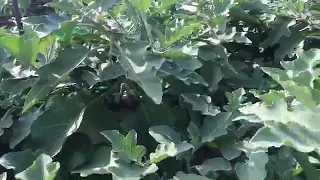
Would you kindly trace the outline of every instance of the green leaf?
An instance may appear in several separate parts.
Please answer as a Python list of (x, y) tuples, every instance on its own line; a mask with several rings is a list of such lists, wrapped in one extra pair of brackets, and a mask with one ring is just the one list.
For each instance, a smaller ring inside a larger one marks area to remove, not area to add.
[(40, 49), (40, 39), (32, 32), (27, 31), (21, 36), (17, 36), (9, 34), (2, 35), (0, 38), (0, 46), (4, 48), (13, 55), (17, 58), (17, 60), (28, 65), (34, 65), (36, 61), (36, 59)]
[(113, 149), (114, 152), (118, 152), (124, 155), (124, 158), (127, 159), (140, 162), (142, 161), (142, 157), (146, 154), (146, 150), (145, 146), (137, 145), (137, 133), (133, 130), (129, 131), (127, 135), (125, 136), (124, 136), (118, 132), (120, 131), (114, 130), (107, 130), (100, 133), (104, 136), (111, 142)]
[(149, 128), (149, 133), (159, 144), (156, 149), (155, 152), (150, 154), (150, 159), (152, 163), (157, 163), (167, 158), (168, 157), (173, 157), (181, 153), (193, 148), (194, 147), (190, 144), (184, 141), (182, 143), (181, 139), (181, 135), (168, 126), (164, 125), (160, 126), (154, 126)]
[(286, 55), (290, 56), (293, 54), (294, 50), (298, 45), (305, 37), (304, 38), (303, 29), (309, 24), (304, 23), (300, 23), (302, 24), (296, 25), (291, 27), (290, 30), (291, 33), (289, 37), (283, 36), (280, 39), (278, 43), (280, 44), (280, 46), (275, 52), (274, 57), (275, 55), (275, 60), (280, 61), (284, 60), (284, 59)]
[(315, 78), (313, 74), (315, 73), (311, 67), (315, 66), (320, 58), (320, 50), (314, 50), (307, 51), (299, 51), (297, 55), (299, 57), (293, 61), (281, 62), (281, 64), (285, 69), (285, 70), (274, 68), (269, 68), (265, 67), (261, 69), (270, 76), (292, 95), (296, 97), (296, 99), (303, 103), (305, 105), (315, 111), (317, 105), (320, 103), (320, 93), (318, 89), (313, 89), (314, 87), (313, 81)]
[(212, 101), (210, 96), (208, 96), (197, 94), (193, 94), (187, 93), (189, 94), (182, 94), (181, 96), (183, 97), (184, 101), (192, 105), (192, 108), (193, 110), (202, 112), (203, 115), (214, 116), (218, 114), (220, 112), (219, 107), (214, 106), (212, 105)]
[(237, 111), (238, 108), (242, 107), (242, 103), (246, 100), (245, 94), (245, 90), (243, 88), (239, 88), (239, 89), (232, 91), (231, 93), (227, 92), (226, 94), (227, 100), (228, 98), (228, 103), (223, 108), (229, 112), (233, 112)]
[(111, 158), (111, 162), (109, 166), (108, 167), (108, 171), (110, 171), (115, 179), (127, 179), (138, 180), (142, 178), (144, 176), (146, 176), (155, 172), (159, 169), (158, 168), (155, 164), (140, 164), (128, 162), (124, 160), (121, 159), (117, 154), (112, 152)]
[(244, 162), (246, 163), (241, 163), (237, 162), (235, 166), (235, 169), (236, 173), (240, 180), (262, 180), (266, 178), (267, 174), (266, 169), (265, 171), (265, 166), (268, 161), (268, 156), (265, 152), (257, 151), (258, 152), (254, 152), (250, 153), (248, 161)]
[[(22, 22), (27, 25), (35, 26), (35, 28), (34, 30), (37, 34), (39, 38), (42, 38), (50, 34), (56, 30), (61, 28), (61, 25), (63, 22), (70, 21), (70, 18), (66, 16), (58, 14), (53, 13), (48, 15), (42, 16), (34, 16), (28, 17)], [(49, 2), (52, 3), (54, 2)]]
[(170, 76), (170, 75), (174, 76), (178, 79), (185, 83), (187, 85), (191, 85), (191, 83), (196, 84), (200, 84), (206, 86), (208, 86), (207, 82), (197, 73), (193, 70), (187, 69), (182, 69), (176, 62), (176, 61), (171, 62), (169, 61), (165, 61), (160, 68), (157, 74), (157, 76), (162, 77)]
[(172, 142), (164, 144), (159, 144), (156, 149), (154, 153), (150, 153), (150, 161), (155, 164), (169, 157), (174, 157), (181, 153), (185, 152), (193, 148), (193, 146), (185, 141), (184, 142), (176, 143)]
[(291, 34), (289, 27), (295, 24), (295, 22), (292, 18), (284, 16), (278, 16), (274, 22), (272, 22), (271, 27), (274, 30), (270, 31), (268, 39), (266, 39), (263, 43), (262, 47), (265, 48), (266, 48), (275, 44), (278, 43), (278, 42), (282, 36), (289, 37)]
[(221, 112), (215, 116), (208, 116), (204, 119), (204, 123), (200, 128), (200, 133), (201, 139), (203, 143), (208, 142), (210, 142), (214, 140), (218, 137), (219, 137), (228, 133), (227, 128), (229, 126), (232, 124), (232, 118), (233, 120), (232, 113), (228, 112)]
[[(64, 140), (74, 132), (78, 129), (83, 119), (83, 115), (85, 110), (85, 102), (81, 99), (84, 97), (79, 94), (68, 97), (66, 96), (55, 96), (51, 97), (50, 102), (51, 103), (48, 109), (43, 112), (38, 118), (37, 120), (32, 123), (31, 129), (31, 133), (32, 141), (29, 143), (35, 143), (35, 146), (39, 149), (44, 149), (48, 155), (55, 155), (61, 150)], [(64, 108), (60, 108), (63, 103)]]
[(13, 125), (13, 121), (12, 117), (13, 117), (11, 113), (12, 113), (11, 110), (8, 110), (3, 116), (0, 120), (0, 137), (4, 132), (4, 130), (2, 129), (11, 127), (12, 123)]
[(106, 80), (115, 79), (123, 75), (126, 75), (126, 72), (125, 71), (119, 63), (110, 63), (106, 64), (106, 66), (106, 68), (105, 66), (99, 74), (100, 79), (101, 77), (101, 80)]
[(135, 81), (156, 104), (160, 104), (162, 100), (162, 94), (163, 96), (161, 81), (156, 75), (156, 69), (159, 69), (164, 60), (161, 56), (150, 54), (147, 49), (148, 49), (149, 43), (143, 41), (138, 43), (128, 43), (121, 47), (119, 46), (120, 51), (121, 55), (119, 61), (121, 65), (127, 72), (127, 77), (132, 80)]
[(235, 144), (231, 144), (233, 145), (225, 145), (221, 147), (221, 153), (224, 158), (230, 161), (231, 160), (232, 160), (240, 156), (241, 155), (241, 151), (238, 149), (237, 149)]
[(0, 159), (0, 164), (7, 169), (12, 169), (17, 173), (19, 173), (23, 171), (29, 167), (30, 166), (31, 166), (34, 161), (35, 160), (36, 160), (39, 155), (39, 153), (35, 153), (28, 149), (27, 150), (14, 152), (10, 152), (6, 154), (3, 155)]
[(93, 174), (109, 174), (108, 167), (110, 163), (111, 149), (110, 147), (106, 146), (100, 146), (102, 147), (98, 147), (93, 151), (92, 155), (89, 160), (85, 165), (81, 166), (72, 172), (73, 173), (80, 173), (81, 178), (82, 177), (86, 177)]
[(154, 126), (149, 128), (149, 134), (159, 143), (164, 144), (168, 144), (172, 142), (175, 143), (180, 143), (181, 141), (181, 135), (175, 131), (170, 127), (165, 125), (160, 125), (162, 126)]
[(319, 134), (320, 136), (320, 131), (310, 130), (294, 122), (289, 122), (285, 124), (279, 122), (270, 121), (266, 122), (266, 126), (258, 130), (249, 142), (255, 145), (264, 148), (275, 146), (273, 147), (279, 147), (283, 145), (287, 146), (292, 147), (301, 152), (305, 152), (318, 151), (316, 147), (318, 147), (320, 143)]
[(196, 30), (200, 29), (201, 28), (201, 24), (199, 22), (192, 20), (185, 19), (181, 20), (180, 21), (177, 17), (176, 19), (172, 21), (166, 26), (165, 31), (165, 37), (166, 41), (164, 45), (165, 46), (170, 46), (175, 43), (179, 41), (183, 38), (190, 35)]
[(23, 114), (16, 120), (15, 120), (13, 125), (12, 126), (12, 136), (10, 139), (10, 148), (12, 149), (27, 137), (30, 133), (30, 129), (32, 124), (42, 113), (41, 109), (36, 109), (38, 110), (32, 110), (28, 112)]
[(190, 122), (189, 126), (188, 124), (187, 130), (189, 133), (189, 137), (191, 140), (190, 142), (193, 146), (193, 152), (194, 152), (200, 148), (202, 144), (201, 142), (200, 131), (198, 127), (195, 123), (191, 122)]
[(293, 101), (289, 106), (283, 98), (274, 102), (270, 105), (263, 103), (248, 104), (248, 105), (239, 109), (240, 112), (246, 115), (254, 115), (258, 117), (253, 120), (249, 117), (248, 121), (254, 122), (258, 122), (263, 123), (267, 121), (273, 121), (280, 122), (284, 124), (287, 124), (291, 122), (294, 122), (311, 130), (319, 130), (320, 124), (317, 119), (320, 118), (319, 113), (314, 112), (304, 105), (297, 101)]
[(36, 80), (36, 78), (20, 78), (18, 79), (7, 79), (0, 82), (0, 89), (5, 92), (15, 94), (21, 94), (24, 90), (32, 85)]
[(205, 160), (201, 165), (196, 165), (195, 167), (199, 172), (200, 174), (204, 176), (208, 174), (209, 172), (214, 171), (228, 171), (232, 169), (230, 162), (225, 159), (221, 157), (216, 157), (218, 158), (209, 159)]
[(169, 180), (196, 180), (194, 179), (199, 180), (210, 180), (210, 179), (204, 176), (199, 175), (195, 174), (186, 174), (180, 171), (173, 177), (174, 178)]
[(88, 53), (88, 49), (82, 46), (78, 46), (78, 47), (66, 49), (60, 52), (55, 60), (46, 65), (41, 67), (37, 72), (40, 77), (38, 81), (33, 85), (32, 89), (28, 93), (24, 105), (23, 111), (25, 112), (41, 100), (46, 97), (46, 95), (50, 92), (53, 87), (52, 86), (56, 84), (60, 79), (79, 65), (86, 57)]
[(55, 177), (57, 172), (60, 167), (60, 164), (57, 162), (52, 163), (52, 159), (48, 155), (42, 154), (34, 161), (32, 165), (25, 170), (21, 172), (16, 174), (15, 177), (16, 178), (20, 180), (31, 180), (36, 179), (50, 180), (54, 180)]

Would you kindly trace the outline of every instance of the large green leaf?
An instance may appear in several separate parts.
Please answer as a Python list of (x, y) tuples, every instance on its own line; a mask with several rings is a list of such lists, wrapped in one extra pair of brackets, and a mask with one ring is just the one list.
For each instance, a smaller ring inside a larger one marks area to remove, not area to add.
[(172, 21), (166, 26), (165, 31), (165, 41), (164, 46), (169, 46), (175, 43), (185, 37), (191, 35), (194, 31), (199, 29), (201, 28), (201, 24), (198, 21), (185, 19), (181, 20), (180, 21), (177, 17), (176, 19)]
[(275, 44), (278, 43), (278, 42), (282, 36), (284, 36), (289, 37), (291, 34), (289, 27), (295, 24), (295, 22), (292, 18), (288, 17), (282, 17), (280, 16), (271, 24), (272, 30), (269, 35), (268, 39), (267, 39), (264, 41), (262, 46), (265, 48), (266, 48)]
[(24, 114), (23, 114), (16, 120), (14, 122), (12, 126), (12, 136), (10, 139), (10, 148), (13, 148), (26, 138), (30, 133), (30, 129), (32, 124), (42, 113), (41, 109), (33, 110), (35, 109), (33, 109)]
[(50, 34), (54, 31), (60, 28), (61, 23), (71, 20), (67, 16), (55, 14), (53, 14), (55, 13), (43, 16), (32, 16), (27, 18), (22, 22), (27, 25), (35, 26), (35, 31), (40, 39)]
[(21, 78), (17, 79), (10, 79), (4, 80), (0, 82), (0, 87), (2, 91), (9, 93), (15, 94), (19, 94), (23, 92), (26, 88), (31, 86), (36, 80), (36, 78)]
[[(294, 122), (308, 129), (313, 130), (320, 130), (320, 123), (318, 120), (319, 114), (311, 110), (304, 105), (297, 101), (293, 101), (289, 106), (284, 99), (274, 101), (270, 106), (266, 103), (261, 103), (249, 104), (246, 106), (238, 109), (240, 112), (248, 116), (248, 120), (252, 122), (258, 122), (263, 123), (266, 121), (273, 121), (280, 122), (284, 124), (288, 124), (290, 122)], [(250, 118), (250, 115), (254, 115), (258, 118)], [(246, 117), (243, 118), (246, 119)]]
[(27, 150), (15, 152), (11, 152), (4, 155), (0, 158), (0, 164), (7, 169), (12, 169), (17, 173), (21, 172), (28, 168), (30, 166), (31, 166), (34, 161), (39, 156), (39, 152), (37, 152), (35, 153), (28, 149)]
[(200, 84), (206, 86), (208, 86), (207, 82), (197, 73), (193, 70), (187, 69), (182, 68), (181, 63), (180, 65), (174, 61), (165, 61), (162, 65), (157, 73), (157, 76), (162, 77), (170, 76), (170, 75), (174, 76), (178, 79), (185, 83), (187, 85), (191, 85), (191, 83), (196, 84)]
[(60, 164), (57, 162), (52, 162), (52, 160), (50, 156), (43, 154), (42, 154), (34, 161), (32, 165), (25, 170), (15, 175), (15, 178), (21, 180), (32, 180), (36, 179), (47, 180), (54, 180), (55, 177), (57, 172), (60, 167)]
[(316, 130), (312, 131), (303, 126), (302, 126), (295, 122), (289, 122), (286, 124), (279, 122), (269, 121), (264, 123), (266, 126), (258, 130), (256, 134), (252, 138), (249, 142), (261, 147), (265, 147), (265, 148), (274, 146), (275, 147), (280, 147), (284, 145), (292, 147), (301, 152), (306, 152), (317, 151), (320, 143), (320, 139), (318, 138), (320, 134), (320, 130), (314, 131)]
[(40, 40), (36, 35), (35, 33), (34, 33), (29, 30), (22, 36), (18, 36), (9, 34), (2, 35), (0, 38), (0, 46), (4, 48), (13, 55), (21, 62), (30, 65), (34, 65), (36, 61), (37, 56), (40, 50)]
[(312, 67), (319, 63), (320, 57), (320, 51), (315, 49), (311, 49), (313, 50), (302, 52), (304, 51), (299, 51), (297, 55), (298, 55), (298, 59), (291, 61), (281, 62), (281, 64), (285, 70), (280, 69), (276, 68), (269, 68), (265, 67), (261, 69), (270, 76), (282, 86), (286, 90), (292, 95), (296, 97), (302, 103), (312, 109), (315, 110), (320, 101), (319, 99), (320, 95), (320, 90), (314, 89), (314, 85), (313, 81), (315, 78), (316, 73)]
[(56, 84), (59, 80), (61, 78), (78, 66), (86, 57), (88, 53), (88, 49), (82, 46), (78, 46), (74, 48), (68, 48), (60, 52), (55, 60), (46, 65), (41, 67), (37, 72), (40, 77), (38, 81), (33, 85), (31, 90), (28, 93), (24, 105), (24, 111), (26, 111), (41, 100), (46, 97), (46, 95), (50, 92), (53, 87), (52, 86)]
[(136, 82), (146, 93), (156, 104), (160, 104), (162, 100), (162, 94), (163, 96), (161, 81), (156, 75), (156, 69), (159, 69), (163, 62), (164, 62), (164, 58), (158, 55), (151, 54), (148, 50), (149, 43), (144, 41), (137, 43), (128, 43), (123, 46), (119, 47), (121, 54), (119, 61), (122, 66), (127, 72), (127, 77), (132, 80)]
[[(78, 129), (82, 121), (85, 108), (85, 104), (86, 102), (81, 99), (83, 98), (81, 94), (71, 95), (70, 97), (64, 96), (54, 96), (50, 98), (51, 103), (48, 109), (43, 112), (38, 118), (37, 120), (32, 123), (31, 130), (31, 134), (32, 140), (30, 143), (38, 149), (44, 149), (48, 155), (56, 155), (60, 151), (62, 146), (65, 139)], [(60, 108), (63, 103), (64, 107)]]

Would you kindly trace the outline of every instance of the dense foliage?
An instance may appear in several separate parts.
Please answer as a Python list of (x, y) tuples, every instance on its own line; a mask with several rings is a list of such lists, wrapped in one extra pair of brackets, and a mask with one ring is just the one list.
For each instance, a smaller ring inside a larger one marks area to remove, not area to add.
[[(0, 180), (73, 180), (77, 179), (92, 180), (166, 180), (320, 180), (320, 79), (320, 11), (320, 4), (298, 0), (94, 0), (54, 0), (50, 1), (32, 0), (5, 1), (1, 0), (0, 59), (1, 64), (0, 99)], [(19, 30), (19, 16), (11, 9), (17, 2), (22, 15), (23, 31)], [(16, 17), (16, 22), (10, 17)]]

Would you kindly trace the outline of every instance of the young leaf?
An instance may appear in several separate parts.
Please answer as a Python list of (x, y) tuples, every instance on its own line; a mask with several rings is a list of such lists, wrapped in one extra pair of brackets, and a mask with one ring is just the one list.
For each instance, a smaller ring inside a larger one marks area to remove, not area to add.
[(146, 148), (144, 146), (138, 145), (137, 144), (137, 133), (133, 130), (129, 131), (127, 135), (125, 136), (124, 136), (118, 132), (120, 131), (114, 130), (107, 130), (100, 133), (107, 138), (111, 143), (113, 148), (113, 151), (124, 155), (123, 159), (130, 160), (141, 162), (142, 161), (142, 157), (144, 156), (146, 152)]

